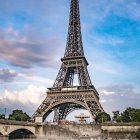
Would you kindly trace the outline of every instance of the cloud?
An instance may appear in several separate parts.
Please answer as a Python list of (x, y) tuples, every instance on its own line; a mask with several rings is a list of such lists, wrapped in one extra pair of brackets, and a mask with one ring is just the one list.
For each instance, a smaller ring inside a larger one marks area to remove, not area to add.
[(114, 95), (115, 93), (116, 92), (111, 92), (104, 90), (103, 89), (100, 93), (102, 94), (100, 95)]
[(102, 104), (105, 110), (106, 111), (110, 113), (111, 115), (112, 111), (118, 110), (122, 111), (126, 109), (128, 107), (140, 108), (140, 92), (137, 92), (137, 90), (135, 86), (133, 85), (112, 85), (114, 86), (110, 86), (102, 87), (98, 89), (101, 100), (101, 104)]
[(124, 40), (121, 38), (114, 37), (107, 35), (102, 36), (100, 35), (101, 36), (97, 35), (93, 35), (93, 41), (96, 46), (100, 46), (98, 45), (103, 46), (105, 45), (110, 46), (117, 46), (118, 47), (124, 43)]
[[(33, 114), (33, 113), (45, 98), (46, 96), (46, 88), (43, 86), (28, 85), (28, 86), (26, 89), (18, 91), (19, 90), (12, 90), (14, 91), (9, 90), (5, 90), (4, 92), (0, 94), (0, 98), (1, 102), (0, 101), (1, 108), (7, 108), (7, 110), (11, 111), (14, 109), (21, 109), (27, 112), (31, 115)], [(111, 114), (112, 112), (113, 111), (118, 110), (122, 111), (126, 109), (128, 107), (132, 107), (139, 108), (140, 106), (139, 99), (140, 101), (140, 93), (136, 92), (135, 91), (135, 87), (131, 85), (115, 85), (113, 86), (103, 87), (99, 89), (100, 98), (101, 98), (100, 102), (105, 110), (107, 112)], [(69, 119), (74, 118), (71, 116), (75, 116), (75, 112), (74, 112), (68, 116)], [(77, 115), (77, 113), (79, 114), (81, 112), (76, 112)], [(87, 111), (83, 111), (86, 112), (87, 114)]]
[(12, 82), (15, 78), (16, 76), (17, 78), (17, 74), (18, 75), (16, 71), (7, 69), (0, 69), (0, 82)]
[(26, 89), (19, 91), (14, 90), (16, 91), (5, 90), (2, 94), (1, 92), (0, 97), (1, 101), (0, 103), (1, 108), (7, 108), (7, 110), (12, 111), (14, 109), (22, 109), (28, 112), (30, 115), (33, 114), (33, 113), (45, 98), (46, 96), (46, 88), (42, 86), (38, 86), (38, 87), (34, 85), (29, 85)]
[[(102, 21), (106, 19), (108, 17), (113, 14), (114, 15), (116, 15), (122, 17), (129, 18), (133, 20), (139, 20), (140, 15), (139, 10), (140, 12), (140, 3), (136, 0), (132, 0), (134, 1), (128, 0), (127, 2), (124, 0), (117, 0), (111, 1), (107, 0), (101, 1), (96, 0), (92, 1), (94, 0), (88, 0), (90, 1), (85, 1), (81, 2), (82, 11), (81, 12), (83, 13), (81, 14), (85, 14), (82, 12), (83, 11), (85, 12), (86, 16), (93, 20), (94, 23), (98, 23), (98, 21)], [(89, 4), (90, 2), (95, 3), (90, 5)], [(88, 15), (86, 14), (88, 11)], [(108, 4), (108, 6), (105, 5)]]
[(100, 100), (101, 105), (102, 103), (106, 103), (108, 101), (106, 100), (102, 99), (104, 100)]
[[(104, 35), (97, 35), (95, 32), (95, 36), (93, 35), (89, 37), (91, 39), (84, 45), (86, 46), (85, 50), (85, 54), (89, 63), (89, 73), (91, 74), (91, 78), (95, 83), (99, 88), (99, 86), (116, 84), (123, 83), (128, 84), (139, 83), (140, 76), (139, 66), (140, 68), (139, 58), (135, 58), (135, 57), (139, 57), (139, 49), (137, 52), (138, 46), (134, 47), (137, 49), (129, 48), (130, 44), (124, 39), (118, 38), (116, 37), (111, 37), (111, 35), (107, 35), (103, 36)], [(109, 39), (113, 38), (113, 42)], [(93, 46), (90, 45), (93, 44)]]
[(54, 80), (50, 79), (46, 76), (42, 76), (34, 71), (35, 70), (25, 71), (19, 71), (21, 72), (11, 69), (1, 68), (0, 71), (0, 92), (4, 92), (6, 90), (10, 90), (14, 91), (15, 90), (21, 90), (25, 89), (25, 87), (31, 84), (36, 85), (34, 86), (39, 86), (52, 87), (52, 86), (54, 82)]
[[(88, 50), (87, 55), (88, 53), (87, 57), (89, 61), (89, 68), (90, 68), (89, 70), (92, 75), (93, 71), (98, 74), (98, 78), (101, 78), (107, 76), (108, 79), (107, 80), (111, 78), (113, 77), (111, 76), (115, 76), (117, 80), (119, 78), (116, 76), (123, 76), (121, 77), (126, 76), (123, 74), (129, 73), (133, 70), (129, 68), (128, 67), (125, 63), (124, 63), (118, 59), (117, 59), (113, 56), (116, 56), (109, 53), (109, 52), (102, 49), (102, 45), (100, 44), (98, 44), (98, 46), (93, 47), (95, 48), (87, 48)], [(87, 46), (89, 46), (88, 44)]]
[[(0, 39), (0, 56), (1, 60), (5, 60), (9, 62), (11, 65), (20, 67), (25, 68), (31, 68), (35, 66), (44, 67), (56, 67), (58, 63), (58, 57), (61, 52), (59, 51), (58, 50), (64, 46), (63, 42), (64, 42), (62, 38), (58, 36), (49, 37), (45, 40), (46, 39), (41, 39), (41, 35), (39, 38), (39, 34), (36, 33), (39, 32), (35, 29), (29, 30), (29, 26), (27, 31), (27, 28), (25, 31), (28, 35), (26, 37), (19, 32), (13, 30), (15, 29), (11, 28), (4, 32), (9, 32), (9, 34), (8, 35), (4, 34), (3, 33), (4, 39)], [(14, 35), (10, 35), (11, 32)], [(29, 34), (27, 33), (30, 32)], [(16, 38), (15, 36), (16, 34)]]
[(30, 82), (28, 83), (33, 83), (39, 85), (37, 84), (41, 85), (44, 85), (48, 87), (53, 85), (54, 81), (54, 80), (49, 79), (38, 75), (36, 74), (31, 75), (30, 73), (30, 75), (27, 73), (19, 73), (19, 77), (25, 80), (26, 81)]
[(115, 13), (119, 15), (120, 16), (122, 16), (130, 18), (134, 20), (137, 20), (138, 21), (140, 17), (140, 11), (139, 13), (140, 9), (140, 3), (136, 0), (131, 1), (129, 0), (126, 4), (126, 1), (124, 0), (123, 1), (121, 0), (117, 1), (117, 0), (114, 2), (118, 5), (113, 7), (115, 8), (113, 9)]

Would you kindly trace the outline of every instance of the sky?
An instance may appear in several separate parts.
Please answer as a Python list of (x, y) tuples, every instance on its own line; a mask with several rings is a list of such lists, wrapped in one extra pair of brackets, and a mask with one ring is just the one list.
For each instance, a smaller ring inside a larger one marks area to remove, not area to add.
[[(20, 109), (32, 115), (39, 105), (45, 99), (47, 88), (52, 87), (60, 67), (61, 63), (60, 59), (63, 57), (66, 45), (69, 19), (70, 0), (0, 0), (0, 113), (4, 113), (6, 107), (6, 113), (10, 112), (14, 109)], [(88, 69), (93, 84), (99, 93), (100, 97), (100, 102), (107, 113), (118, 110), (122, 111), (129, 107), (140, 108), (140, 11), (140, 0), (79, 0), (80, 4), (80, 11), (83, 43), (85, 55), (89, 63)]]

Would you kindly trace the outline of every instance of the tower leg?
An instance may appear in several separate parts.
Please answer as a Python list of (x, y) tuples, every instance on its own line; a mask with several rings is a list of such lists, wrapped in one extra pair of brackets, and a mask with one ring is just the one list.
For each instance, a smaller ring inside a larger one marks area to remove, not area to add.
[(54, 118), (54, 120), (52, 121), (57, 122), (61, 120), (64, 120), (65, 119), (70, 108), (70, 105), (68, 104), (66, 105), (62, 105), (59, 107), (55, 109)]

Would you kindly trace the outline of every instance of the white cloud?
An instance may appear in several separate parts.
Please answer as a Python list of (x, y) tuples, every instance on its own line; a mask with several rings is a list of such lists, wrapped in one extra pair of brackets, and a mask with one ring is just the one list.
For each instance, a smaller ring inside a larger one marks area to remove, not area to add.
[(105, 90), (101, 90), (103, 91), (100, 91), (101, 95), (114, 95), (116, 93), (114, 92), (109, 91)]
[(125, 1), (119, 0), (120, 1), (116, 0), (116, 2), (114, 2), (118, 5), (116, 7), (114, 4), (114, 8), (113, 11), (120, 16), (122, 16), (130, 18), (134, 20), (139, 20), (140, 16), (140, 11), (139, 13), (140, 9), (140, 3), (136, 0), (131, 1), (131, 0), (127, 2), (124, 0)]
[(136, 87), (133, 85), (113, 85), (115, 86), (111, 86), (101, 87), (99, 90), (101, 100), (100, 101), (103, 106), (104, 110), (111, 114), (112, 112), (113, 111), (118, 110), (122, 111), (126, 109), (127, 107), (131, 107), (138, 108), (140, 107), (140, 101), (139, 103), (140, 98), (140, 94), (138, 90), (138, 92), (136, 92)]
[(94, 44), (97, 46), (102, 46), (106, 45), (111, 46), (109, 45), (113, 46), (117, 46), (118, 47), (124, 43), (124, 40), (121, 38), (114, 37), (107, 35), (102, 36), (100, 35), (93, 35), (93, 38), (92, 36)]
[(27, 75), (23, 73), (21, 73), (20, 72), (19, 77), (26, 79), (26, 81), (30, 82), (29, 81), (31, 82), (29, 83), (37, 83), (38, 84), (39, 83), (41, 85), (46, 85), (48, 88), (48, 86), (52, 86), (54, 82), (54, 80), (53, 80), (36, 75), (38, 74), (34, 75), (36, 74), (30, 75), (27, 74)]
[(45, 98), (46, 97), (46, 93), (47, 89), (43, 86), (38, 86), (38, 87), (34, 85), (28, 85), (28, 87), (26, 89), (18, 91), (18, 90), (13, 91), (11, 90), (5, 90), (4, 92), (0, 93), (0, 106), (1, 108), (0, 113), (3, 113), (4, 108), (6, 108), (6, 115), (7, 115), (12, 112), (12, 111), (16, 109), (20, 109), (26, 112), (31, 116), (32, 116), (34, 112), (41, 103)]
[(100, 103), (106, 103), (108, 101), (104, 99), (102, 99), (101, 101), (100, 99)]
[(27, 87), (28, 88), (20, 91), (13, 91), (5, 90), (5, 92), (1, 95), (0, 96), (1, 100), (4, 99), (4, 101), (8, 100), (10, 102), (20, 102), (20, 103), (25, 105), (26, 104), (30, 103), (36, 106), (37, 105), (41, 102), (40, 101), (44, 99), (46, 94), (45, 95), (46, 91), (46, 88), (42, 86), (38, 87), (37, 87), (33, 85), (30, 85)]
[[(106, 19), (108, 17), (113, 14), (121, 17), (125, 17), (129, 18), (133, 20), (139, 20), (140, 14), (140, 3), (136, 0), (128, 0), (126, 3), (126, 0), (115, 0), (111, 1), (107, 0), (102, 1), (94, 0), (91, 0), (87, 1), (83, 1), (83, 4), (81, 1), (81, 5), (83, 9), (82, 9), (85, 13), (86, 15), (87, 13), (89, 14), (85, 16), (87, 17), (88, 15), (89, 19), (92, 19), (94, 25), (95, 22), (97, 25), (98, 21), (102, 21)], [(90, 5), (89, 4), (90, 2), (95, 3)]]

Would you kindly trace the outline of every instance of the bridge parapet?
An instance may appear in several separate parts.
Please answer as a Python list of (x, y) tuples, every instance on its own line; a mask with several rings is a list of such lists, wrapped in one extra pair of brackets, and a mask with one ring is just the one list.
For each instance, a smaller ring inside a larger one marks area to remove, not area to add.
[(16, 125), (29, 126), (35, 126), (36, 124), (32, 122), (24, 121), (16, 121), (12, 120), (0, 119), (0, 124), (12, 125)]
[(102, 126), (140, 126), (140, 122), (128, 122), (130, 123), (126, 122), (128, 123), (122, 122), (118, 123), (102, 123)]
[(140, 123), (104, 123), (101, 125), (101, 129), (104, 131), (113, 132), (135, 132), (139, 130), (140, 130)]

